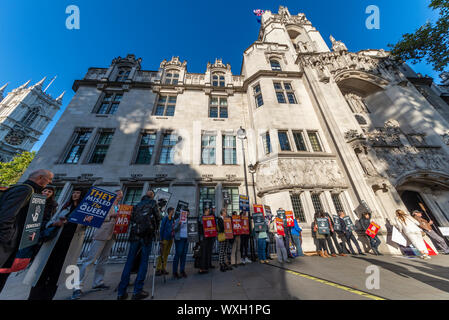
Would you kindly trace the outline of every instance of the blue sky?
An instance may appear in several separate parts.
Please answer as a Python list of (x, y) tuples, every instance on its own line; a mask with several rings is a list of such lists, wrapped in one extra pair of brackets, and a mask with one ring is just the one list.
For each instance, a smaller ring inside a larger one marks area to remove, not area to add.
[[(386, 44), (397, 42), (403, 33), (412, 32), (428, 20), (435, 20), (436, 14), (427, 7), (430, 0), (361, 0), (269, 1), (197, 1), (91, 0), (1, 0), (0, 5), (0, 86), (9, 81), (9, 91), (30, 79), (35, 83), (45, 76), (50, 79), (57, 74), (57, 79), (47, 92), (56, 98), (63, 90), (67, 91), (62, 108), (33, 149), (37, 151), (74, 95), (72, 88), (74, 80), (83, 78), (89, 67), (108, 67), (113, 58), (131, 53), (143, 59), (142, 68), (146, 70), (157, 70), (161, 61), (176, 56), (188, 62), (187, 69), (191, 72), (205, 72), (207, 62), (221, 57), (224, 63), (230, 63), (234, 74), (240, 73), (243, 51), (258, 38), (259, 25), (251, 10), (260, 9), (277, 12), (279, 5), (287, 6), (291, 14), (304, 13), (328, 43), (330, 34), (346, 43), (349, 50), (354, 51), (365, 49), (388, 49)], [(66, 15), (65, 10), (68, 5), (78, 5), (81, 16), (81, 30), (68, 30), (65, 26)], [(365, 10), (368, 5), (377, 5), (380, 9), (381, 19), (380, 30), (368, 30), (365, 26), (366, 15)], [(419, 64), (412, 67), (418, 72), (429, 75), (439, 80), (437, 73), (433, 72), (430, 66)]]

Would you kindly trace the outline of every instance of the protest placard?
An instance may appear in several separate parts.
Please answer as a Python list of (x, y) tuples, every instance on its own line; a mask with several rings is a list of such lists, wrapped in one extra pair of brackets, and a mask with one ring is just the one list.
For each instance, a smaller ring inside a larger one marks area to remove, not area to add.
[(242, 216), (241, 219), (242, 230), (242, 234), (247, 235), (250, 233), (249, 228), (249, 220), (248, 216)]
[(294, 227), (294, 215), (292, 211), (285, 211), (286, 223), (287, 221), (287, 227)]
[(202, 219), (203, 225), (204, 237), (209, 238), (218, 236), (217, 235), (217, 230), (215, 220), (215, 216), (209, 215), (207, 216), (203, 216)]
[(125, 205), (123, 204), (119, 206), (118, 214), (116, 222), (114, 229), (114, 234), (124, 234), (128, 232), (128, 229), (133, 207), (132, 205)]
[(30, 247), (38, 243), (40, 232), (41, 226), (44, 214), (46, 200), (46, 196), (38, 194), (33, 194), (31, 197), (29, 206), (19, 246), (19, 250)]
[(241, 217), (238, 215), (233, 215), (232, 218), (232, 226), (234, 235), (241, 235), (242, 233)]
[(89, 226), (95, 228), (100, 228), (109, 211), (113, 204), (116, 197), (115, 193), (104, 190), (97, 187), (91, 187), (86, 195), (75, 210), (69, 217), (68, 221), (78, 224)]
[(230, 217), (227, 217), (223, 219), (224, 223), (224, 226), (226, 239), (233, 239), (233, 235), (232, 220)]
[(366, 229), (366, 233), (369, 237), (374, 238), (377, 234), (380, 229), (380, 226), (377, 224), (373, 222), (371, 222), (371, 223), (367, 230)]

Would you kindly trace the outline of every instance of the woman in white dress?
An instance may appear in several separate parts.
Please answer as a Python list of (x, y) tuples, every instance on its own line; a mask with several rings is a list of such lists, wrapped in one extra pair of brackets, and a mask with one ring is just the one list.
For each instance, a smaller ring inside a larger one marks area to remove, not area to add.
[(420, 258), (425, 259), (431, 259), (428, 255), (428, 251), (423, 238), (421, 229), (419, 226), (419, 222), (411, 216), (407, 214), (399, 208), (396, 212), (396, 225), (398, 230), (406, 235), (415, 248), (419, 250), (421, 254)]

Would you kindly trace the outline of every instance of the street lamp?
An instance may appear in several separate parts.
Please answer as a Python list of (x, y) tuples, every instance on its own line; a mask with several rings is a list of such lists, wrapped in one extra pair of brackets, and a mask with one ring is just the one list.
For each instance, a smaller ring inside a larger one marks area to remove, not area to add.
[[(244, 142), (247, 138), (246, 131), (244, 128), (240, 127), (240, 128), (237, 132), (237, 137), (241, 140), (242, 144), (242, 148), (244, 175), (245, 181), (246, 195), (249, 200), (249, 196), (248, 185), (247, 176), (246, 159), (244, 146)], [(256, 259), (253, 237), (252, 232), (252, 226), (251, 221), (252, 223), (252, 217), (251, 210), (249, 207), (249, 221), (250, 243), (250, 249), (251, 259), (253, 262), (257, 260)]]
[(258, 165), (249, 164), (248, 167), (250, 174), (251, 172), (252, 178), (253, 193), (254, 197), (254, 203), (257, 203), (257, 199), (255, 186), (254, 175), (256, 171), (256, 166)]

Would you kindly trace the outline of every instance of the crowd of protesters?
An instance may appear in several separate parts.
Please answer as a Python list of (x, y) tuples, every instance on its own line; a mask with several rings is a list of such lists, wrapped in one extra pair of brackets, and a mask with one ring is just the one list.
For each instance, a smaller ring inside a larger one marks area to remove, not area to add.
[[(39, 170), (32, 173), (24, 183), (13, 186), (4, 191), (0, 199), (0, 268), (9, 268), (20, 254), (19, 245), (32, 193), (44, 194), (46, 201), (39, 241), (28, 249), (31, 261), (23, 282), (31, 287), (28, 300), (53, 300), (59, 285), (65, 280), (63, 269), (70, 265), (77, 265), (85, 237), (86, 227), (68, 220), (86, 194), (87, 189), (74, 187), (68, 201), (59, 208), (55, 198), (55, 188), (51, 186), (53, 173), (47, 170)], [(268, 263), (275, 252), (279, 263), (291, 263), (293, 259), (304, 256), (301, 222), (297, 218), (293, 219), (293, 224), (287, 224), (280, 207), (276, 215), (267, 212), (256, 228), (253, 220), (249, 218), (247, 212), (233, 212), (229, 215), (225, 207), (217, 215), (214, 207), (206, 207), (198, 220), (198, 240), (194, 248), (195, 266), (200, 274), (205, 274), (215, 267), (212, 261), (213, 247), (217, 245), (219, 268), (220, 272), (226, 272), (258, 260), (262, 264)], [(167, 264), (173, 245), (175, 254), (172, 265), (172, 275), (174, 279), (187, 278), (186, 263), (189, 242), (187, 218), (191, 215), (186, 208), (183, 217), (171, 207), (163, 212), (161, 204), (156, 201), (154, 192), (150, 189), (133, 208), (130, 223), (129, 250), (117, 289), (117, 300), (128, 299), (127, 289), (133, 269), (137, 269), (132, 299), (139, 300), (148, 297), (149, 293), (143, 290), (148, 268), (153, 242), (159, 243), (160, 252), (157, 261), (156, 276), (168, 275)], [(123, 195), (122, 190), (115, 190), (116, 198), (101, 227), (95, 230), (90, 250), (80, 269), (80, 274), (73, 290), (72, 299), (81, 299), (88, 275), (95, 266), (92, 288), (97, 291), (111, 289), (104, 281), (106, 263), (116, 238), (114, 229)], [(316, 211), (311, 230), (317, 247), (316, 253), (323, 258), (352, 255), (365, 255), (354, 233), (355, 226), (345, 212), (341, 211), (333, 216), (323, 211)], [(444, 239), (432, 229), (433, 221), (424, 219), (420, 211), (413, 211), (411, 216), (398, 208), (394, 226), (407, 237), (423, 259), (431, 259), (423, 238), (427, 234), (446, 255), (449, 249)], [(365, 212), (360, 219), (360, 227), (374, 255), (383, 255), (378, 251), (381, 241), (377, 235), (369, 236), (367, 231), (371, 226), (371, 213)], [(249, 221), (249, 232), (245, 234), (234, 230), (232, 220), (237, 218)], [(2, 291), (10, 273), (0, 273), (0, 292)], [(275, 250), (270, 244), (275, 244)]]

